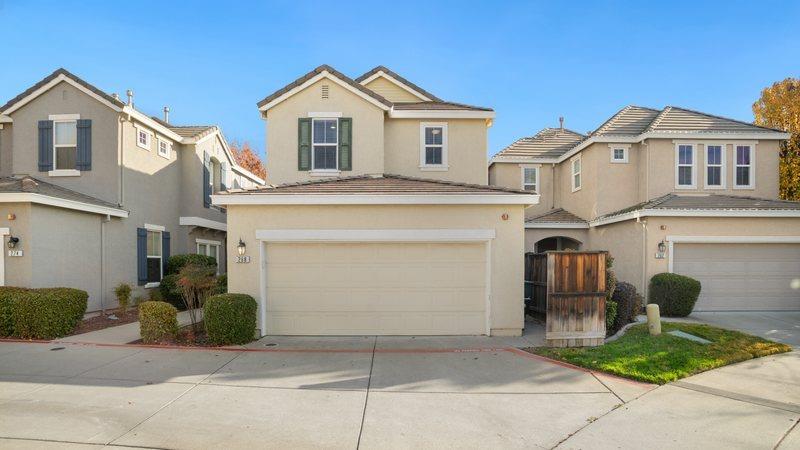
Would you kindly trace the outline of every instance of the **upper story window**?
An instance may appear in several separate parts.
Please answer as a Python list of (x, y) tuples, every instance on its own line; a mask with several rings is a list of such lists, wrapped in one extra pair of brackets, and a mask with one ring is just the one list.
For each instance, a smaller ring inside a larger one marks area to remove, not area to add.
[(714, 144), (712, 145), (706, 145), (706, 181), (705, 179), (706, 188), (724, 188), (725, 182), (725, 171), (724, 167), (725, 155), (725, 144)]
[(582, 185), (581, 170), (582, 172), (582, 163), (580, 154), (572, 159), (571, 164), (571, 178), (572, 192), (580, 190)]
[(138, 146), (149, 151), (151, 146), (152, 134), (148, 131), (140, 127), (136, 127), (136, 132), (137, 146)]
[(169, 141), (159, 138), (158, 141), (158, 152), (159, 156), (169, 159), (171, 154), (172, 145)]
[(735, 145), (735, 188), (754, 188), (754, 175), (753, 171), (754, 161), (754, 148), (750, 145)]
[(338, 170), (338, 119), (315, 119), (312, 120), (312, 170)]
[(447, 124), (443, 123), (421, 123), (421, 136), (420, 168), (424, 170), (446, 170), (448, 165), (447, 148)]
[(68, 120), (54, 120), (53, 125), (54, 137), (53, 141), (54, 161), (54, 168), (56, 171), (61, 170), (75, 170), (77, 167), (77, 120)]
[(522, 185), (523, 190), (530, 191), (538, 193), (539, 169), (536, 167), (522, 167), (522, 176), (523, 180)]
[(613, 163), (628, 163), (628, 159), (629, 147), (626, 145), (615, 145), (611, 144), (613, 145), (609, 145), (611, 154), (610, 157), (610, 161)]
[(694, 151), (695, 147), (693, 144), (678, 144), (676, 147), (676, 188), (695, 188), (696, 184), (695, 180), (696, 176), (695, 153)]

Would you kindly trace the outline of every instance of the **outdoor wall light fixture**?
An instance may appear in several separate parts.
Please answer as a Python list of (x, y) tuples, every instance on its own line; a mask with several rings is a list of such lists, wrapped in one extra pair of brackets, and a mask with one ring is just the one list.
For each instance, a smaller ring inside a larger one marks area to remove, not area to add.
[(7, 245), (9, 249), (14, 249), (19, 241), (19, 239), (18, 237), (10, 236), (8, 239)]
[(658, 243), (656, 256), (656, 259), (664, 259), (666, 253), (667, 247), (666, 243), (663, 239), (662, 241)]
[(239, 242), (237, 248), (238, 253), (241, 257), (242, 256), (246, 253), (246, 245), (240, 237)]

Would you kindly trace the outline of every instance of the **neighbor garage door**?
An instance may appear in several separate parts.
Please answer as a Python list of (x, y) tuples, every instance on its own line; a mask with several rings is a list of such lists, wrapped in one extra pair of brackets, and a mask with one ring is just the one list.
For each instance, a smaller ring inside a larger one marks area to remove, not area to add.
[(800, 278), (800, 244), (717, 244), (675, 243), (673, 272), (690, 276), (699, 280), (702, 284), (702, 290), (695, 311), (778, 310), (800, 310), (800, 290), (792, 289), (792, 281)]
[(439, 244), (413, 243), (268, 243), (266, 247), (267, 334), (331, 335), (381, 334), (386, 335), (445, 335), (486, 333), (486, 253), (484, 244), (443, 243)]

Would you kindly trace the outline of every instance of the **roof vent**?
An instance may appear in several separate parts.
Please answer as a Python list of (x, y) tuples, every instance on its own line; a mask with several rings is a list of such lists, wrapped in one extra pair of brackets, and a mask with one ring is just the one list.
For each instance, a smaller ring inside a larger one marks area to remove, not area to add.
[(165, 123), (169, 123), (169, 116), (170, 110), (169, 106), (164, 106), (163, 111), (164, 115), (163, 116), (163, 120)]
[(133, 91), (130, 89), (129, 88), (126, 92), (127, 98), (128, 99), (127, 102), (128, 105), (133, 107), (133, 103), (134, 95)]
[(113, 93), (112, 96), (115, 100), (120, 100), (119, 94), (115, 93)]
[(559, 127), (560, 131), (564, 132), (564, 117), (562, 116), (563, 117), (559, 117), (559, 122), (560, 126)]
[(328, 99), (329, 97), (329, 85), (325, 84), (324, 83), (321, 87), (321, 98), (324, 99)]

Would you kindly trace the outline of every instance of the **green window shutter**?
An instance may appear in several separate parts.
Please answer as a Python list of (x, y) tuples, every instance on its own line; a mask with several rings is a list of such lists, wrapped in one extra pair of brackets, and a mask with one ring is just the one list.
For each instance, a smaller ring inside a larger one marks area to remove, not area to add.
[(352, 171), (352, 118), (340, 118), (339, 121), (339, 170), (344, 171)]
[(312, 122), (311, 118), (299, 118), (298, 125), (298, 170), (307, 171), (311, 169), (311, 130)]

